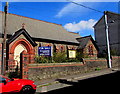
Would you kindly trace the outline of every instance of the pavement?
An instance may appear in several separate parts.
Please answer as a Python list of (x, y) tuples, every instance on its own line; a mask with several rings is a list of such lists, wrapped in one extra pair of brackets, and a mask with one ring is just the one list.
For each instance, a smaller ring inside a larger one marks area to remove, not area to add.
[(62, 77), (58, 78), (54, 79), (56, 78), (52, 79), (49, 79), (37, 81), (35, 81), (35, 83), (37, 86), (36, 94), (42, 93), (58, 89), (71, 86), (71, 85), (66, 84), (59, 82), (62, 81), (67, 81), (78, 82), (76, 81), (86, 79), (94, 77), (108, 74), (113, 73), (120, 70), (119, 69), (117, 66), (116, 68), (112, 68), (104, 69), (96, 71), (89, 72), (80, 74), (73, 75), (69, 75)]

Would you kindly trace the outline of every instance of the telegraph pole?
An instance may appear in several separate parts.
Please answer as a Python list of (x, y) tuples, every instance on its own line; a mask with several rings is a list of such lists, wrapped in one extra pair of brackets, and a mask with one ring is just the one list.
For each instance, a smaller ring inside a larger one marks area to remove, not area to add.
[[(106, 35), (107, 45), (108, 59), (108, 67), (111, 68), (112, 68), (111, 59), (110, 49), (109, 38), (108, 33), (109, 29), (108, 31), (109, 26), (108, 28), (107, 16), (107, 12), (105, 11), (104, 11), (104, 15), (105, 27)], [(88, 7), (84, 5), (74, 2), (70, 0), (66, 0), (72, 3), (80, 6), (94, 11), (98, 12), (103, 14), (103, 12), (90, 7)]]
[(5, 75), (5, 71), (6, 63), (6, 46), (7, 32), (7, 20), (8, 6), (8, 2), (6, 2), (6, 4), (4, 8), (4, 26), (3, 31), (4, 29), (3, 33), (4, 33), (3, 43), (3, 47), (2, 58), (3, 56), (2, 61), (2, 75)]
[(108, 31), (109, 33), (108, 27), (109, 29), (107, 19), (107, 12), (105, 10), (104, 14), (105, 22), (105, 26), (106, 34), (107, 46), (108, 58), (108, 67), (111, 68), (112, 68), (111, 61), (110, 49), (109, 38)]

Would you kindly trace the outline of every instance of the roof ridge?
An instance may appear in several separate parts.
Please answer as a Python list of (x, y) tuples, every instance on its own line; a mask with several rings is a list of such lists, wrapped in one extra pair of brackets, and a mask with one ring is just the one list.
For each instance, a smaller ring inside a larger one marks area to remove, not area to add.
[[(8, 13), (8, 14), (17, 16), (30, 19), (43, 22), (53, 24), (62, 26), (63, 25), (59, 24), (54, 23), (41, 20), (37, 19), (24, 16), (16, 14), (10, 13)], [(5, 12), (1, 11), (0, 12), (4, 13)]]
[[(24, 35), (27, 38), (27, 40), (29, 40), (29, 42), (34, 46), (38, 45), (35, 42), (25, 29), (21, 29), (15, 32), (14, 35), (11, 36), (7, 41), (9, 43), (13, 42), (15, 39), (18, 38), (21, 34), (24, 34)], [(27, 36), (27, 37), (26, 36)]]
[[(111, 14), (120, 16), (120, 13), (116, 13), (111, 11), (106, 11), (108, 15), (110, 12)], [(93, 27), (95, 28), (96, 25), (100, 22), (103, 17), (104, 19), (104, 15), (106, 14), (103, 14), (97, 22)]]
[(116, 13), (111, 11), (107, 11), (105, 12), (110, 13), (116, 15), (120, 15), (120, 13)]
[(78, 34), (80, 33), (71, 32), (67, 31), (70, 33), (74, 34)]
[(81, 39), (89, 37), (93, 37), (91, 35), (87, 35), (89, 36), (86, 36), (78, 38), (76, 39)]

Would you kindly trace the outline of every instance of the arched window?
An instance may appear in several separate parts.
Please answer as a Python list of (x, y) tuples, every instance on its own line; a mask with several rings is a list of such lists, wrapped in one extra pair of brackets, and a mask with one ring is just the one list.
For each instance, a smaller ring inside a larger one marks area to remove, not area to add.
[(49, 44), (44, 45), (49, 47), (51, 45)]
[(75, 50), (75, 47), (73, 45), (72, 50)]
[(60, 47), (61, 52), (65, 51), (64, 50), (63, 46)]
[(91, 45), (89, 46), (88, 47), (88, 53), (89, 55), (93, 55), (93, 46)]
[(41, 43), (39, 43), (39, 47), (41, 47)]
[(54, 43), (53, 48), (53, 50), (56, 54), (57, 50), (56, 45)]

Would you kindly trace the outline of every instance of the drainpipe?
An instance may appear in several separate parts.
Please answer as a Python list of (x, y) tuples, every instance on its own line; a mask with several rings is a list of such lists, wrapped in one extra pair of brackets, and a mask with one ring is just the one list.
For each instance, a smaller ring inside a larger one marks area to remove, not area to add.
[(111, 68), (112, 68), (111, 61), (110, 46), (109, 39), (109, 33), (108, 35), (109, 30), (107, 29), (109, 28), (108, 25), (107, 19), (108, 21), (107, 16), (107, 12), (105, 10), (104, 14), (105, 22), (105, 26), (106, 34), (107, 46), (108, 58), (108, 67)]

